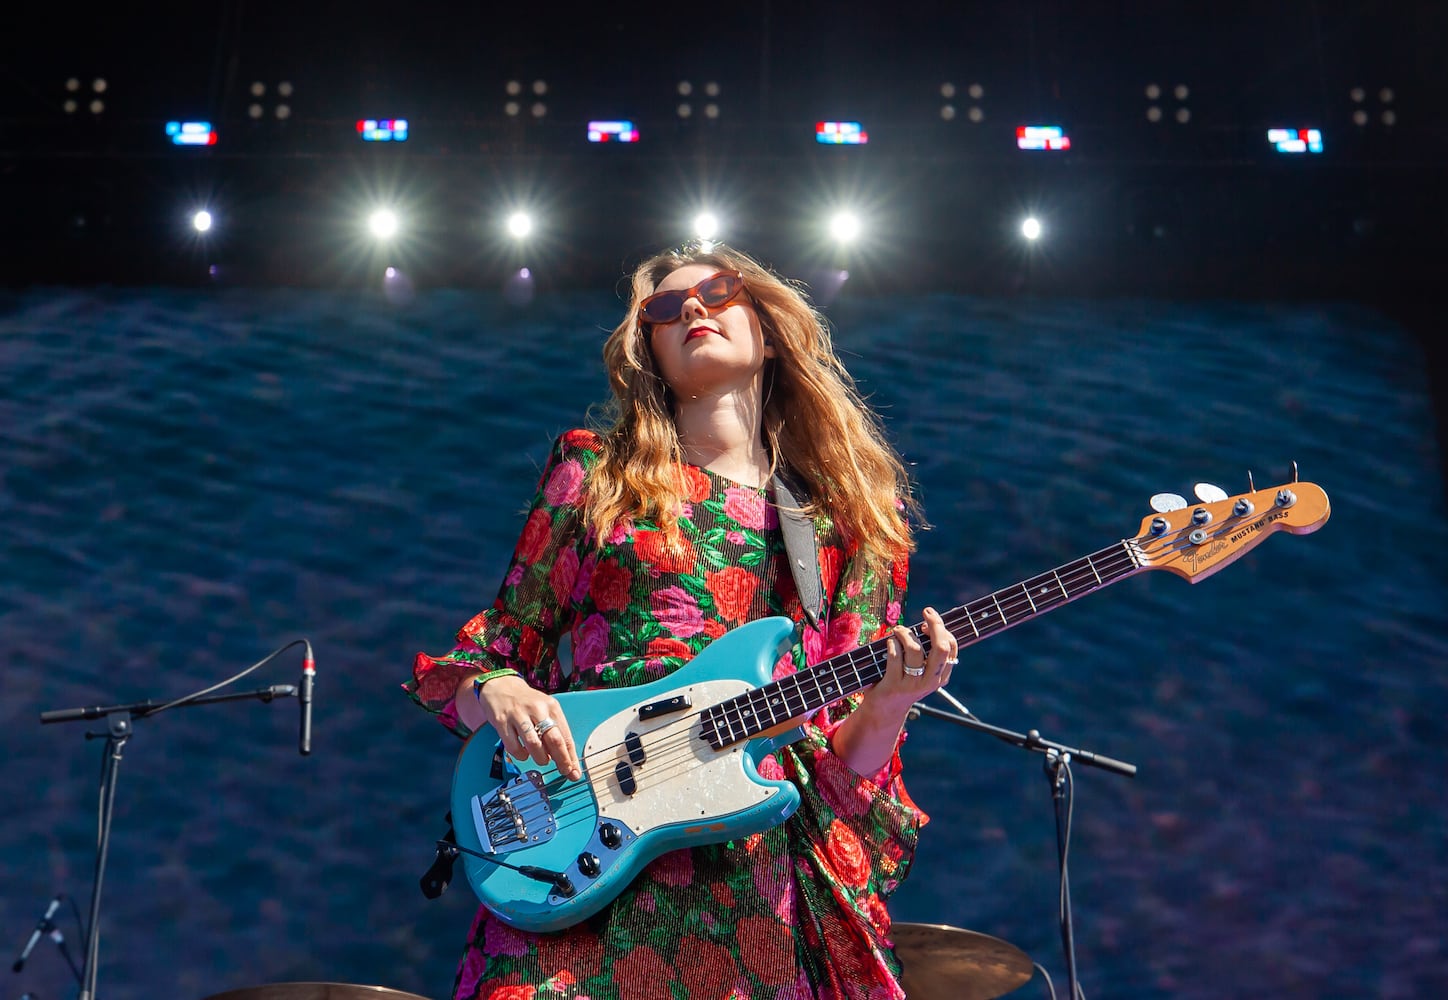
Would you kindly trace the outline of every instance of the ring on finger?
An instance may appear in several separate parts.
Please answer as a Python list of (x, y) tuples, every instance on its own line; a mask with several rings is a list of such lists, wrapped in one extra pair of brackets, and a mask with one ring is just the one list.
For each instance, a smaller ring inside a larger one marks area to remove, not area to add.
[(959, 661), (959, 657), (950, 657), (945, 660), (943, 665), (948, 668), (958, 665)]
[(916, 677), (923, 676), (925, 672), (925, 665), (923, 663), (915, 667), (906, 664), (902, 664), (903, 669), (905, 674), (909, 676)]
[(541, 736), (558, 725), (550, 718), (545, 716), (544, 718), (537, 721), (534, 725), (534, 729), (537, 735)]

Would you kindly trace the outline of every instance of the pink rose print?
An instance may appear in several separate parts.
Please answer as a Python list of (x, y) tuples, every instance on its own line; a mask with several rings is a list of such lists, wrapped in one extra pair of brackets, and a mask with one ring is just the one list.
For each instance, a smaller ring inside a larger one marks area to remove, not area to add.
[(606, 620), (602, 614), (595, 614), (590, 616), (577, 628), (573, 638), (573, 657), (576, 666), (581, 669), (596, 667), (603, 659), (606, 651), (609, 628)]
[(695, 598), (679, 586), (671, 586), (655, 592), (650, 599), (651, 608), (654, 618), (667, 628), (675, 637), (684, 638), (693, 636), (704, 630), (704, 623), (701, 611)]
[(489, 919), (484, 931), (485, 951), (492, 954), (517, 956), (526, 955), (529, 949), (529, 942), (521, 932), (496, 919)]
[(550, 505), (555, 506), (574, 503), (580, 496), (584, 473), (582, 465), (577, 460), (567, 460), (556, 467), (545, 489), (545, 498)]
[(569, 598), (575, 603), (581, 602), (588, 592), (597, 559), (597, 555), (591, 552), (582, 560)]
[(606, 541), (610, 545), (620, 545), (632, 535), (633, 531), (633, 524), (631, 519), (626, 519), (618, 522), (614, 525)]
[(759, 530), (766, 528), (766, 514), (767, 506), (763, 497), (756, 491), (738, 487), (730, 487), (725, 490), (726, 497), (724, 505), (725, 514), (743, 527)]
[(808, 664), (815, 665), (823, 660), (856, 647), (859, 643), (862, 620), (859, 614), (851, 612), (835, 615), (829, 620), (824, 635), (813, 629), (806, 629), (804, 633), (804, 645)]

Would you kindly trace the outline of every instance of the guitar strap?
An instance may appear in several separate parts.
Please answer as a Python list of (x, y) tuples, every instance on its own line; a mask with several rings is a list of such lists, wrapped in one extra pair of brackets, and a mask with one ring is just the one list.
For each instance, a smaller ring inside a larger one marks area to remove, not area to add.
[(812, 628), (819, 630), (825, 602), (822, 588), (816, 537), (813, 523), (801, 510), (802, 505), (797, 497), (808, 497), (808, 492), (785, 471), (781, 470), (773, 478), (777, 507), (788, 560), (805, 619)]

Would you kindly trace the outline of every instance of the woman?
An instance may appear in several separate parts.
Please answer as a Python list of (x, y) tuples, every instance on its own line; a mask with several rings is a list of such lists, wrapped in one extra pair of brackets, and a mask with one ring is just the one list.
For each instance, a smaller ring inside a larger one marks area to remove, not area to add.
[[(520, 932), (480, 909), (454, 987), (457, 1000), (578, 997), (594, 1000), (893, 998), (902, 996), (884, 902), (909, 869), (918, 829), (927, 820), (904, 792), (897, 750), (909, 705), (949, 681), (958, 646), (933, 608), (918, 633), (899, 625), (912, 540), (905, 514), (912, 505), (905, 470), (833, 352), (825, 324), (799, 292), (741, 253), (718, 245), (661, 253), (636, 269), (629, 311), (603, 347), (615, 405), (606, 431), (568, 431), (555, 445), (497, 600), (460, 630), (456, 649), (442, 659), (419, 654), (408, 691), (460, 736), (491, 725), (514, 758), (555, 763), (569, 779), (582, 773), (572, 734), (554, 692), (637, 685), (676, 670), (729, 628), (764, 616), (786, 615), (798, 623), (796, 644), (775, 666), (776, 678), (888, 635), (886, 674), (875, 686), (807, 719), (804, 739), (764, 759), (761, 774), (795, 781), (803, 803), (784, 824), (741, 840), (666, 853), (649, 865), (610, 906), (582, 923), (550, 935)], [(785, 470), (809, 495), (795, 500), (813, 521), (824, 607), (811, 627), (787, 560), (771, 478)], [(564, 634), (571, 639), (573, 669), (565, 676), (556, 653)]]

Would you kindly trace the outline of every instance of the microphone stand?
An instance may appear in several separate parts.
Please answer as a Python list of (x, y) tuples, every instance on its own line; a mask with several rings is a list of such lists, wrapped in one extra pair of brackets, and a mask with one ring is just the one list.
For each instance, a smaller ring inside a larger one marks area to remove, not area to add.
[(959, 709), (959, 715), (917, 702), (911, 708), (912, 717), (922, 715), (940, 719), (993, 736), (1014, 746), (1044, 754), (1044, 772), (1051, 787), (1056, 826), (1058, 865), (1060, 876), (1060, 917), (1062, 944), (1068, 982), (1068, 998), (1076, 1000), (1082, 996), (1077, 973), (1067, 865), (1073, 797), (1073, 787), (1069, 765), (1074, 761), (1127, 777), (1135, 777), (1136, 765), (1044, 739), (1036, 728), (1022, 734), (984, 723), (943, 688), (939, 693)]
[(127, 704), (55, 710), (41, 713), (40, 720), (44, 724), (100, 719), (107, 719), (106, 733), (86, 732), (86, 740), (105, 737), (99, 816), (97, 853), (83, 966), (84, 973), (78, 1000), (94, 1000), (98, 968), (100, 899), (105, 868), (107, 863), (118, 773), (125, 745), (133, 735), (133, 722), (164, 709), (187, 707), (217, 702), (254, 699), (269, 702), (276, 698), (293, 696), (298, 692), (294, 685), (274, 685), (257, 690), (170, 700), (153, 699)]

